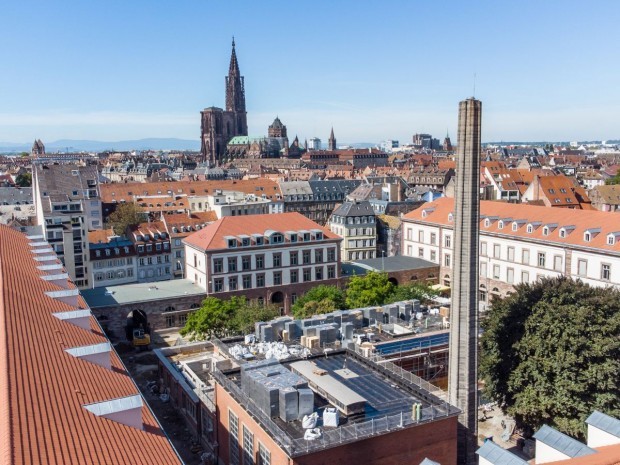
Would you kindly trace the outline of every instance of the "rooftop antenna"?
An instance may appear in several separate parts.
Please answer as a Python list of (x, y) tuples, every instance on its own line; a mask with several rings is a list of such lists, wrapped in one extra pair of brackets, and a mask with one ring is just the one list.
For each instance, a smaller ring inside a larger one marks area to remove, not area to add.
[(476, 83), (476, 73), (474, 73), (473, 80), (473, 96), (475, 99)]

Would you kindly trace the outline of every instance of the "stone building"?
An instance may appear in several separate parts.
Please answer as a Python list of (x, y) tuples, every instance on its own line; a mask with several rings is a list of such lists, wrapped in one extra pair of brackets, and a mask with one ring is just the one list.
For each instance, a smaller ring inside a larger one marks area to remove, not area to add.
[(329, 221), (329, 229), (343, 238), (341, 245), (341, 255), (345, 261), (350, 261), (376, 258), (377, 248), (376, 217), (372, 205), (367, 201), (347, 201), (333, 211)]
[(288, 311), (297, 298), (318, 284), (337, 285), (340, 274), (339, 237), (298, 213), (285, 213), (277, 215), (262, 215), (225, 217), (209, 225), (185, 239), (186, 278), (210, 295), (223, 299), (239, 295), (280, 306), (283, 313)]
[(215, 107), (205, 108), (201, 113), (201, 152), (203, 160), (212, 164), (219, 164), (223, 158), (226, 151), (226, 145), (234, 136), (248, 136), (248, 131), (245, 98), (244, 77), (240, 73), (235, 48), (235, 43), (233, 38), (231, 56), (228, 75), (226, 79), (226, 110)]

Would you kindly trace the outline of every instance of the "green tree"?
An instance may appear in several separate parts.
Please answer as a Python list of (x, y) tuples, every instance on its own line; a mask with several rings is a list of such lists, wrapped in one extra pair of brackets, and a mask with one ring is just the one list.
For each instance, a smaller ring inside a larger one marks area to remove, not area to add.
[(108, 217), (108, 226), (113, 228), (116, 235), (126, 235), (126, 229), (130, 226), (136, 225), (145, 220), (145, 215), (134, 202), (131, 202), (118, 204), (115, 211)]
[(247, 334), (254, 331), (255, 323), (259, 321), (269, 321), (279, 316), (281, 311), (274, 305), (261, 305), (255, 302), (247, 300), (244, 296), (237, 301), (234, 311), (230, 320), (229, 329), (234, 332), (243, 334)]
[(193, 340), (199, 340), (236, 334), (246, 334), (253, 331), (255, 322), (260, 321), (269, 321), (279, 315), (279, 311), (274, 305), (260, 305), (247, 299), (243, 296), (234, 296), (227, 300), (223, 300), (213, 297), (208, 297), (202, 301), (201, 307), (189, 316), (184, 327), (180, 332), (182, 336), (189, 336)]
[(22, 187), (31, 187), (32, 183), (32, 175), (30, 172), (26, 172), (22, 174), (19, 174), (16, 178), (15, 182), (17, 186)]
[(203, 300), (200, 308), (194, 312), (190, 314), (183, 329), (179, 332), (182, 336), (189, 335), (191, 339), (202, 339), (214, 337), (220, 337), (224, 335), (229, 331), (230, 321), (234, 312), (236, 301), (234, 301), (235, 297), (226, 301), (213, 297), (208, 297)]
[(364, 275), (354, 276), (349, 281), (346, 293), (346, 303), (348, 308), (358, 308), (373, 305), (383, 305), (394, 291), (394, 285), (388, 279), (388, 274), (384, 272), (377, 272), (373, 271)]
[(388, 297), (385, 303), (392, 303), (407, 300), (418, 299), (421, 303), (425, 303), (438, 295), (438, 292), (430, 287), (430, 286), (423, 283), (413, 282), (405, 285), (395, 286), (393, 293)]
[(616, 174), (612, 177), (608, 178), (606, 181), (606, 185), (616, 185), (620, 184), (620, 170), (618, 170)]
[(583, 438), (585, 432), (584, 421), (595, 408), (616, 417), (620, 416), (620, 291), (610, 288), (594, 288), (582, 282), (562, 277), (538, 280), (535, 284), (518, 285), (515, 294), (494, 301), (482, 326), (484, 331), (481, 342), (480, 374), (484, 378), (486, 394), (498, 402), (504, 411), (513, 416), (519, 425), (529, 434), (546, 423), (571, 436)]
[(30, 153), (28, 152), (21, 152), (20, 155), (20, 157), (29, 157), (30, 155)]
[(291, 310), (295, 318), (306, 318), (318, 313), (328, 313), (335, 310), (347, 308), (345, 301), (345, 293), (336, 286), (320, 285), (313, 288), (297, 299)]

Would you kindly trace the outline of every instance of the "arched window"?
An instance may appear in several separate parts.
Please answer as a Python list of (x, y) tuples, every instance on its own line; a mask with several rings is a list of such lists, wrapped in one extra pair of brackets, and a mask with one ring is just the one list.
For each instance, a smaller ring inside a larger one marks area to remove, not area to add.
[(169, 306), (165, 308), (164, 312), (171, 312), (175, 311), (175, 308), (173, 306)]

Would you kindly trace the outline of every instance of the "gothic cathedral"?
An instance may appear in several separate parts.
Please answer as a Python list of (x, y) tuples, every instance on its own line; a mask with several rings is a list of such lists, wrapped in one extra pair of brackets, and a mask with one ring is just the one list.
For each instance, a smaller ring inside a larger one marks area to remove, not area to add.
[(212, 166), (220, 163), (226, 152), (228, 142), (235, 136), (247, 136), (248, 132), (245, 100), (244, 77), (240, 75), (235, 49), (235, 43), (233, 38), (229, 72), (226, 78), (226, 111), (216, 107), (205, 108), (201, 113), (201, 151), (203, 162), (207, 162)]

